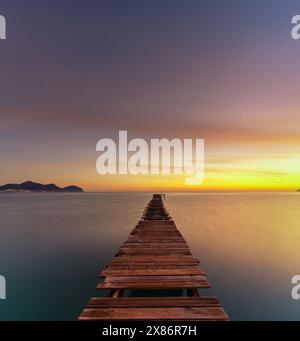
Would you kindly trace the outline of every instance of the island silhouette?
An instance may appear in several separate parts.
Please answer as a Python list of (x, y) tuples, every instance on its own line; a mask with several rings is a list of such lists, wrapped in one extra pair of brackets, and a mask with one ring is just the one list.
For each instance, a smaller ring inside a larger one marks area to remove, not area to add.
[(2, 186), (0, 186), (0, 192), (75, 192), (80, 193), (78, 192), (83, 192), (85, 191), (81, 188), (73, 185), (61, 188), (54, 184), (43, 184), (30, 181), (27, 181), (20, 184), (6, 184)]

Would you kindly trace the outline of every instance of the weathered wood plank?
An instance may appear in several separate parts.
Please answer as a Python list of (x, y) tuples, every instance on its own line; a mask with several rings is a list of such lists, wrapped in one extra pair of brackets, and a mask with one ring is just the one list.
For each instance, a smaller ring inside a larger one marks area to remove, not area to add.
[(174, 276), (179, 275), (205, 275), (205, 273), (202, 269), (198, 268), (184, 268), (158, 269), (160, 268), (152, 269), (147, 268), (141, 269), (118, 269), (108, 268), (110, 269), (103, 270), (100, 275), (101, 277), (112, 276), (148, 276), (150, 275), (155, 276), (159, 276), (163, 275), (165, 276), (170, 275)]
[(181, 265), (175, 264), (177, 265), (152, 264), (148, 265), (140, 264), (129, 264), (131, 265), (125, 264), (111, 264), (107, 266), (106, 265), (105, 269), (112, 269), (118, 270), (116, 269), (129, 270), (139, 270), (137, 269), (144, 270), (157, 270), (170, 269), (174, 270), (189, 269), (200, 269), (198, 265)]
[(110, 263), (111, 264), (117, 263), (128, 264), (147, 263), (147, 264), (151, 263), (156, 264), (171, 264), (175, 263), (180, 264), (192, 264), (196, 265), (199, 264), (199, 260), (195, 258), (191, 255), (172, 255), (168, 254), (160, 255), (153, 256), (153, 254), (146, 254), (148, 255), (142, 254), (144, 255), (119, 255), (112, 259)]
[(216, 297), (127, 297), (117, 298), (101, 297), (91, 298), (86, 307), (89, 308), (114, 307), (214, 307), (212, 306), (219, 307), (220, 303)]
[(161, 243), (154, 243), (150, 244), (144, 243), (135, 244), (131, 243), (125, 243), (127, 244), (123, 244), (120, 248), (125, 249), (149, 249), (162, 248), (162, 247), (165, 249), (177, 249), (190, 250), (188, 246), (184, 244), (179, 245), (173, 244)]
[(190, 281), (197, 280), (201, 281), (202, 280), (206, 281), (206, 277), (203, 275), (157, 275), (155, 276), (151, 275), (148, 275), (144, 276), (107, 276), (104, 282), (106, 283), (113, 282), (135, 281), (147, 282), (160, 281), (160, 282), (165, 281), (165, 282), (172, 281)]
[(89, 309), (84, 309), (80, 317), (80, 320), (201, 320), (199, 321), (215, 320), (226, 321), (228, 318), (222, 307), (185, 307), (175, 308), (171, 307), (151, 308), (113, 308)]
[(138, 280), (137, 281), (131, 280), (120, 282), (122, 281), (115, 281), (101, 282), (97, 284), (97, 289), (112, 289), (116, 288), (129, 289), (165, 289), (196, 288), (211, 288), (206, 278), (201, 280), (181, 281), (165, 281), (153, 280), (152, 282), (148, 281), (144, 281)]
[(161, 262), (176, 261), (182, 262), (186, 261), (200, 263), (197, 259), (190, 255), (174, 256), (167, 256), (169, 255), (164, 256), (146, 255), (142, 256), (137, 256), (131, 255), (133, 256), (118, 256), (114, 258), (113, 258), (112, 262), (126, 262), (126, 263), (142, 261), (143, 262), (158, 262), (163, 261)]
[(188, 251), (172, 250), (163, 250), (157, 249), (151, 250), (147, 250), (143, 249), (145, 250), (120, 250), (118, 253), (118, 255), (153, 255), (154, 253), (158, 255), (189, 255), (191, 254), (189, 250)]

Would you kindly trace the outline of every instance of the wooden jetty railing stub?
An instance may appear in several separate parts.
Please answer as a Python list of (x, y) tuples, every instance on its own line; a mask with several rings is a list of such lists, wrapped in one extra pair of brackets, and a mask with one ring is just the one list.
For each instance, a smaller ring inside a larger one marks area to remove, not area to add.
[[(188, 245), (165, 208), (161, 194), (155, 194), (144, 211), (142, 218), (121, 247), (115, 257), (100, 274), (102, 281), (98, 283), (97, 289), (109, 289), (109, 297), (100, 297), (92, 298), (80, 315), (79, 320), (204, 320), (228, 320), (228, 317), (216, 297), (200, 297), (198, 289), (210, 287), (205, 273), (199, 266), (199, 260), (193, 257)], [(129, 290), (158, 290), (181, 289), (188, 296), (168, 297), (123, 297), (124, 291)]]

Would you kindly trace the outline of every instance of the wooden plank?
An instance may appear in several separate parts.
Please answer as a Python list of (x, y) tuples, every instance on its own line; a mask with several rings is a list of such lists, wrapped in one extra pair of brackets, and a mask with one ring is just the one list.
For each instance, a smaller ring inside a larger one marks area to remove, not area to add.
[[(182, 267), (197, 266), (198, 264), (199, 263), (184, 261), (186, 262), (179, 262), (179, 263), (175, 261), (171, 262), (159, 262), (155, 263), (151, 262), (134, 262), (130, 264), (130, 267), (134, 267), (136, 268), (141, 267), (163, 268), (170, 267), (174, 268), (175, 267)], [(119, 267), (125, 265), (125, 266), (128, 264), (124, 263), (111, 263), (107, 266), (111, 267), (114, 266)]]
[(177, 261), (181, 262), (186, 261), (200, 263), (197, 259), (190, 255), (174, 256), (160, 256), (150, 255), (140, 256), (136, 256), (132, 255), (134, 256), (118, 256), (114, 258), (113, 258), (112, 262), (123, 262), (127, 263), (134, 262), (140, 262), (138, 261), (145, 262), (160, 262)]
[(130, 235), (127, 240), (135, 239), (148, 240), (146, 239), (152, 240), (159, 239), (163, 240), (167, 240), (171, 241), (173, 240), (186, 242), (181, 235), (173, 235), (165, 236), (161, 234), (159, 235), (155, 234), (151, 233), (153, 234), (146, 234), (148, 235), (137, 234), (133, 235), (133, 234)]
[(189, 255), (192, 253), (188, 250), (180, 250), (176, 249), (172, 250), (161, 250), (158, 248), (156, 249), (145, 249), (135, 250), (127, 249), (123, 250), (121, 249), (118, 253), (118, 255), (154, 255), (152, 254), (161, 255)]
[(185, 255), (191, 255), (191, 253), (189, 249), (181, 249), (177, 248), (171, 249), (149, 248), (121, 248), (118, 253), (120, 255), (154, 255), (152, 254), (161, 255), (172, 255), (176, 254)]
[(129, 242), (133, 242), (150, 243), (157, 243), (157, 242), (161, 243), (161, 244), (170, 242), (171, 243), (186, 244), (186, 242), (181, 238), (152, 238), (146, 237), (148, 238), (135, 237), (131, 237), (126, 240)]
[(132, 235), (124, 242), (128, 242), (132, 240), (139, 240), (145, 242), (150, 241), (155, 242), (160, 241), (165, 242), (176, 243), (180, 242), (185, 243), (187, 242), (182, 238), (182, 236), (177, 235), (173, 235), (167, 234), (169, 235), (162, 234), (150, 233), (140, 234), (142, 233), (138, 234)]
[(164, 236), (162, 235), (173, 237), (171, 236), (177, 237), (175, 236), (180, 237), (183, 239), (181, 233), (175, 230), (173, 230), (165, 231), (157, 229), (148, 230), (144, 229), (141, 230), (139, 229), (135, 230), (133, 230), (131, 235), (135, 235), (133, 236), (140, 235), (147, 235), (151, 236), (151, 235), (155, 236), (157, 235)]
[(155, 239), (149, 240), (151, 239), (146, 240), (142, 240), (141, 239), (137, 240), (133, 240), (127, 241), (130, 243), (125, 243), (121, 246), (137, 245), (138, 246), (139, 245), (149, 247), (157, 245), (162, 246), (170, 246), (187, 247), (189, 248), (185, 242), (181, 242), (178, 240), (170, 240), (164, 239), (166, 240)]
[(154, 243), (137, 243), (139, 244), (134, 243), (132, 244), (123, 244), (120, 248), (140, 249), (142, 248), (147, 249), (163, 248), (164, 249), (179, 249), (190, 250), (188, 246), (184, 244), (179, 245), (174, 244), (160, 243), (162, 244)]
[[(119, 288), (126, 289), (165, 289), (196, 288), (211, 288), (206, 278), (205, 277), (201, 280), (191, 280), (181, 281), (177, 280), (171, 281), (172, 280), (167, 281), (153, 280), (152, 282), (148, 281), (137, 280), (137, 281), (132, 280), (122, 281), (124, 282), (118, 281), (113, 281), (101, 282), (97, 284), (97, 289), (115, 289)], [(108, 278), (110, 277), (106, 277), (106, 279)]]
[(152, 269), (147, 268), (139, 269), (115, 269), (110, 267), (101, 272), (100, 276), (102, 277), (111, 276), (147, 276), (151, 275), (152, 276), (171, 275), (175, 276), (176, 275), (205, 275), (205, 273), (202, 269), (198, 268), (189, 267), (183, 268), (176, 268), (162, 269), (158, 268)]
[(149, 248), (147, 249), (156, 248), (160, 247), (158, 248), (172, 249), (176, 248), (181, 249), (185, 249), (189, 250), (189, 246), (188, 248), (187, 244), (165, 243), (161, 243), (155, 242), (153, 243), (125, 243), (120, 247), (123, 248), (137, 249), (144, 248)]
[(180, 234), (174, 233), (161, 233), (150, 231), (146, 231), (140, 232), (139, 231), (135, 232), (135, 233), (131, 235), (136, 238), (149, 239), (157, 239), (159, 236), (161, 240), (162, 239), (167, 239), (171, 238), (180, 240), (184, 241), (184, 240)]
[(138, 222), (137, 225), (150, 226), (160, 225), (171, 226), (176, 226), (175, 221), (171, 219), (167, 220), (151, 220), (143, 219)]
[(79, 319), (82, 320), (198, 320), (202, 321), (215, 320), (224, 321), (229, 320), (222, 307), (193, 307), (167, 308), (161, 307), (163, 308), (118, 308), (84, 309)]
[(150, 251), (121, 251), (117, 253), (117, 255), (124, 256), (132, 256), (149, 255), (153, 255), (153, 253), (157, 254), (159, 256), (167, 255), (180, 256), (186, 256), (192, 254), (188, 251), (181, 251), (183, 252), (177, 251), (170, 251), (156, 250), (152, 250), (154, 251), (148, 250)]
[[(132, 261), (131, 260), (130, 265), (138, 265), (149, 266), (153, 265), (158, 266), (167, 266), (165, 265), (172, 266), (176, 265), (183, 266), (194, 266), (199, 264), (199, 261), (194, 261), (184, 260), (180, 261), (176, 260), (169, 260), (162, 261), (156, 260), (158, 261), (144, 261), (140, 260), (142, 261)], [(129, 263), (125, 262), (119, 262), (115, 260), (114, 260), (109, 263), (109, 266), (116, 265), (126, 265)]]
[(148, 252), (150, 252), (150, 255), (154, 255), (153, 254), (157, 255), (161, 252), (168, 254), (166, 255), (173, 253), (179, 253), (183, 254), (184, 253), (188, 253), (188, 255), (191, 255), (191, 252), (189, 248), (183, 247), (179, 248), (179, 247), (166, 248), (160, 247), (145, 247), (139, 246), (141, 247), (121, 247), (119, 250), (119, 252), (125, 252), (123, 253), (130, 252), (139, 252), (143, 254), (143, 251), (145, 255)]
[[(175, 260), (170, 260), (158, 261), (160, 260), (155, 261), (139, 260), (141, 261), (137, 260), (136, 261), (132, 261), (130, 262), (130, 266), (135, 266), (139, 265), (144, 266), (148, 265), (159, 266), (173, 266), (177, 264), (179, 266), (195, 266), (199, 265), (199, 261), (195, 260), (196, 261), (190, 260), (179, 260), (181, 261)], [(109, 266), (118, 265), (116, 266), (123, 265), (129, 265), (127, 264), (129, 263), (121, 261), (113, 260), (107, 265)]]
[(101, 297), (91, 298), (86, 307), (88, 308), (115, 307), (214, 307), (212, 306), (219, 307), (220, 303), (216, 297), (182, 297), (125, 297), (117, 298)]
[[(160, 229), (164, 228), (169, 229), (173, 229), (177, 230), (176, 226), (174, 223), (170, 224), (168, 224), (168, 221), (164, 221), (156, 222), (152, 220), (152, 224), (147, 223), (140, 223), (136, 225), (135, 229), (141, 228), (150, 229), (156, 229), (156, 228)], [(143, 221), (146, 222), (146, 221), (147, 220)]]
[(126, 265), (128, 264), (123, 264), (113, 263), (115, 264), (111, 264), (104, 269), (113, 269), (118, 270), (116, 269), (129, 270), (139, 270), (137, 269), (146, 270), (153, 270), (174, 269), (178, 270), (183, 269), (200, 269), (198, 265), (177, 265), (179, 264), (172, 265), (156, 264), (144, 265), (143, 263)]
[(123, 256), (129, 255), (127, 256), (134, 255), (151, 255), (156, 254), (157, 256), (170, 255), (178, 256), (185, 255), (191, 255), (191, 253), (188, 249), (187, 251), (183, 250), (176, 250), (178, 249), (170, 250), (165, 250), (155, 249), (151, 250), (147, 249), (137, 250), (133, 250), (127, 249), (129, 250), (121, 250), (117, 253), (121, 256), (125, 255)]
[(146, 282), (159, 281), (161, 282), (166, 281), (164, 282), (173, 281), (193, 281), (199, 280), (199, 281), (203, 280), (206, 281), (206, 277), (203, 275), (157, 275), (155, 276), (151, 275), (148, 275), (144, 276), (107, 276), (104, 282), (106, 283), (113, 282), (135, 281), (140, 281), (144, 283)]
[(134, 262), (132, 263), (141, 262), (147, 262), (147, 263), (151, 262), (155, 263), (164, 262), (172, 262), (176, 261), (181, 262), (190, 262), (199, 263), (199, 261), (191, 256), (192, 255), (162, 255), (154, 256), (150, 254), (151, 255), (120, 255), (113, 258), (111, 262), (118, 262), (129, 263)]
[(191, 258), (186, 258), (184, 257), (189, 257), (189, 255), (173, 255), (172, 259), (169, 255), (166, 255), (166, 258), (161, 258), (165, 255), (159, 255), (158, 254), (157, 259), (149, 258), (146, 257), (151, 255), (119, 255), (114, 258), (110, 263), (111, 264), (133, 264), (145, 263), (149, 264), (153, 263), (154, 265), (159, 264), (184, 264), (191, 264), (195, 265), (199, 264), (199, 260)]
[(173, 220), (163, 221), (153, 221), (141, 220), (143, 221), (139, 221), (137, 225), (148, 226), (176, 226), (175, 222)]
[(134, 246), (136, 245), (127, 245), (125, 246), (121, 246), (119, 250), (124, 251), (151, 251), (155, 252), (156, 250), (165, 251), (186, 251), (190, 252), (190, 250), (188, 247), (184, 246), (170, 246), (158, 245), (154, 246), (140, 245)]
[(133, 241), (131, 242), (126, 242), (122, 245), (125, 247), (136, 247), (140, 246), (144, 247), (148, 247), (148, 248), (152, 247), (161, 246), (159, 247), (170, 248), (179, 247), (180, 248), (184, 247), (189, 249), (188, 244), (186, 243), (180, 243), (162, 242), (156, 242), (158, 241), (150, 242), (137, 242)]

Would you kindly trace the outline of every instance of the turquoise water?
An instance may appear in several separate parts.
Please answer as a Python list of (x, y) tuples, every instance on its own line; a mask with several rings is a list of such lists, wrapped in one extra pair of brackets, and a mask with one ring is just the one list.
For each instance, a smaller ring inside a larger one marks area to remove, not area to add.
[[(75, 320), (89, 298), (97, 294), (95, 288), (100, 270), (109, 262), (138, 220), (151, 194), (144, 193), (120, 194), (89, 193), (81, 194), (52, 194), (4, 193), (0, 196), (0, 275), (5, 275), (7, 282), (7, 300), (0, 300), (0, 320)], [(166, 206), (192, 249), (193, 254), (201, 260), (201, 266), (206, 270), (212, 289), (201, 290), (203, 294), (216, 294), (219, 298), (232, 320), (300, 320), (300, 302), (291, 299), (291, 277), (296, 274), (300, 274), (300, 225), (299, 194), (173, 194), (167, 194)]]

